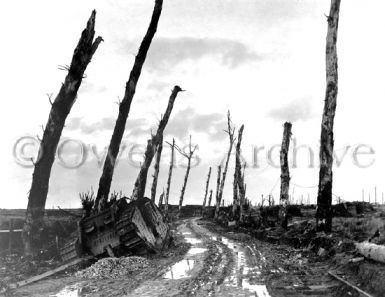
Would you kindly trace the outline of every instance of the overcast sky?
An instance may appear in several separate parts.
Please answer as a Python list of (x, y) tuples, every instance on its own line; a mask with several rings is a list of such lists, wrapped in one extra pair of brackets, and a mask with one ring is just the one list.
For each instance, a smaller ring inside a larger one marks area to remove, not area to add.
[[(280, 170), (267, 162), (266, 154), (269, 148), (281, 142), (283, 122), (293, 121), (293, 136), (298, 146), (304, 144), (314, 148), (314, 168), (308, 168), (307, 149), (298, 150), (297, 167), (291, 169), (292, 183), (290, 191), (297, 198), (309, 196), (315, 202), (318, 182), (318, 144), (325, 89), (325, 42), (327, 25), (325, 15), (329, 12), (330, 0), (165, 0), (159, 26), (138, 84), (124, 138), (127, 147), (116, 169), (111, 189), (130, 195), (138, 170), (129, 161), (129, 152), (134, 153), (133, 161), (141, 161), (141, 148), (164, 111), (173, 86), (177, 84), (187, 91), (178, 96), (164, 139), (170, 142), (173, 136), (181, 147), (186, 143), (190, 133), (194, 143), (199, 144), (199, 165), (192, 169), (186, 192), (185, 203), (202, 203), (208, 166), (214, 166), (210, 187), (215, 190), (216, 168), (227, 151), (228, 141), (224, 132), (226, 112), (230, 110), (236, 127), (245, 126), (242, 148), (244, 157), (249, 166), (246, 170), (247, 195), (253, 203), (260, 202), (262, 196), (271, 193), (278, 197)], [(2, 39), (1, 62), (3, 104), (0, 117), (2, 136), (0, 151), (2, 196), (0, 208), (26, 208), (33, 168), (24, 168), (16, 163), (12, 152), (16, 140), (26, 135), (41, 136), (50, 108), (46, 93), (57, 93), (65, 75), (57, 66), (69, 64), (73, 51), (92, 9), (97, 9), (96, 32), (104, 38), (86, 72), (86, 76), (63, 132), (63, 139), (76, 139), (89, 148), (84, 164), (76, 169), (65, 168), (56, 161), (52, 171), (47, 206), (79, 207), (78, 193), (92, 188), (96, 190), (101, 171), (103, 151), (109, 142), (118, 110), (116, 103), (124, 94), (124, 88), (138, 47), (151, 17), (153, 0), (112, 1), (24, 1), (4, 2), (0, 4), (0, 27)], [(333, 193), (345, 200), (360, 200), (363, 187), (373, 198), (376, 184), (379, 199), (385, 188), (383, 177), (385, 143), (380, 129), (385, 96), (383, 70), (385, 66), (384, 16), (385, 3), (380, 0), (344, 0), (341, 5), (338, 45), (340, 83), (335, 122), (335, 145), (337, 157), (343, 162), (334, 171)], [(178, 164), (171, 187), (170, 203), (177, 203), (184, 173), (183, 158), (178, 155)], [(78, 162), (79, 148), (72, 142), (63, 147), (62, 161), (71, 164)], [(170, 151), (165, 147), (161, 165), (158, 194), (165, 185)], [(225, 187), (225, 202), (231, 202), (234, 161), (232, 157)], [(253, 168), (252, 146), (265, 147), (258, 152), (258, 168)], [(353, 152), (375, 152), (356, 156), (363, 168), (354, 164)], [(278, 147), (271, 154), (278, 165)], [(25, 156), (33, 150), (30, 146), (25, 152)], [(152, 184), (150, 171), (148, 185)]]

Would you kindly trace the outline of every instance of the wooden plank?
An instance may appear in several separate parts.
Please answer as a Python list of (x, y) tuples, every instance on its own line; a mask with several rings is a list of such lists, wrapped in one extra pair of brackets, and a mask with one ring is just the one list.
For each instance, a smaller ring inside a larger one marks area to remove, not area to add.
[(9, 288), (11, 289), (15, 289), (32, 283), (53, 275), (66, 269), (74, 265), (82, 263), (83, 261), (87, 261), (93, 258), (91, 257), (88, 257), (84, 258), (79, 258), (72, 261), (68, 263), (62, 265), (52, 270), (48, 271), (44, 273), (30, 278), (13, 284), (10, 284)]
[(367, 293), (356, 286), (352, 284), (347, 281), (336, 275), (330, 271), (329, 270), (328, 274), (338, 280), (351, 288), (355, 290), (362, 295), (366, 297), (374, 297), (374, 296)]

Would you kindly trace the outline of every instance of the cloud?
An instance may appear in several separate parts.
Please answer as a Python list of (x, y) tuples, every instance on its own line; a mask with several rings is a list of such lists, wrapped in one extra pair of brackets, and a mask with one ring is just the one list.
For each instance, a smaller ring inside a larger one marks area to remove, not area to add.
[(107, 87), (105, 86), (100, 86), (96, 85), (93, 83), (85, 80), (82, 84), (80, 89), (79, 90), (79, 94), (94, 92), (95, 93), (102, 93), (107, 91)]
[(158, 92), (162, 91), (168, 87), (171, 87), (170, 84), (165, 82), (154, 80), (155, 81), (151, 81), (148, 85), (148, 88), (149, 90), (153, 90), (157, 92)]
[(314, 116), (310, 103), (308, 99), (304, 99), (300, 100), (296, 100), (289, 103), (281, 107), (270, 110), (268, 116), (276, 120), (281, 121), (288, 121), (293, 122), (301, 120), (305, 121), (312, 118)]
[[(202, 114), (198, 114), (193, 108), (189, 107), (171, 116), (171, 118), (166, 128), (165, 134), (172, 135), (180, 139), (182, 139), (190, 134), (194, 132), (207, 134), (211, 141), (220, 141), (227, 137), (223, 130), (226, 126), (226, 116), (218, 113)], [(74, 117), (69, 119), (66, 125), (66, 130), (73, 131), (77, 130), (84, 134), (91, 134), (104, 131), (112, 131), (115, 125), (116, 118), (111, 117), (102, 118), (99, 122), (87, 123), (80, 117)], [(139, 137), (143, 135), (150, 136), (151, 127), (154, 133), (157, 125), (153, 126), (144, 118), (138, 118), (136, 119), (128, 119), (126, 125), (125, 138), (134, 137)]]
[[(162, 37), (154, 39), (149, 51), (146, 62), (146, 67), (151, 71), (168, 71), (172, 68), (186, 61), (196, 61), (208, 56), (216, 58), (225, 66), (231, 68), (235, 68), (244, 64), (264, 59), (263, 57), (252, 51), (243, 43), (235, 40), (216, 38), (196, 38), (190, 37), (168, 38)], [(137, 47), (136, 43), (129, 41), (125, 41), (121, 46), (120, 50), (125, 54), (128, 52), (135, 52)]]
[(217, 141), (223, 140), (227, 135), (222, 131), (226, 126), (226, 119), (224, 115), (218, 113), (204, 114), (198, 114), (193, 108), (189, 107), (185, 109), (180, 111), (175, 115), (172, 118), (166, 128), (166, 134), (170, 134), (181, 139), (187, 136), (193, 132), (205, 133), (209, 136), (210, 140)]
[[(92, 123), (87, 123), (83, 121), (81, 117), (73, 117), (68, 121), (66, 125), (66, 129), (70, 131), (78, 130), (85, 134), (91, 134), (97, 132), (108, 130), (112, 131), (115, 126), (116, 120), (114, 117), (110, 117), (102, 118), (100, 121)], [(126, 125), (126, 130), (127, 136), (137, 136), (148, 133), (149, 129), (145, 127), (147, 127), (147, 120), (143, 118), (139, 118), (135, 119), (128, 119)]]

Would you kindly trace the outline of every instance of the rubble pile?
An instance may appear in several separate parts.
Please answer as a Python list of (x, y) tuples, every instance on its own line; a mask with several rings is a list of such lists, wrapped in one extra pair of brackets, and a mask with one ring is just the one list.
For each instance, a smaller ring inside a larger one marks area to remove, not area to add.
[(142, 257), (132, 256), (130, 257), (112, 258), (104, 258), (100, 260), (91, 266), (83, 270), (76, 273), (76, 276), (83, 278), (94, 279), (99, 279), (108, 278), (117, 279), (131, 274), (136, 271), (149, 267), (151, 264), (148, 260)]

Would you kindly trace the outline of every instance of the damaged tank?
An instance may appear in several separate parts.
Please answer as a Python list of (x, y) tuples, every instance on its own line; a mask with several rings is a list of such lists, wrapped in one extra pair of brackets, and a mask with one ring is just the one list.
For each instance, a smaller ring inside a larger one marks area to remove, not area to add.
[(139, 254), (145, 252), (155, 252), (162, 249), (169, 241), (170, 237), (169, 226), (165, 221), (162, 214), (156, 205), (149, 198), (144, 198), (132, 201), (128, 204), (126, 198), (121, 198), (115, 202), (107, 209), (101, 212), (82, 218), (78, 223), (78, 230), (76, 235), (61, 249), (60, 253), (63, 261), (68, 261), (84, 255), (99, 256), (106, 254), (112, 256), (127, 253)]

